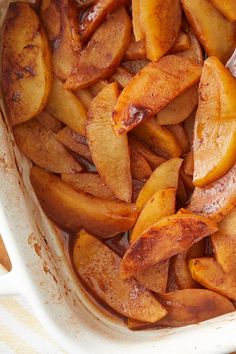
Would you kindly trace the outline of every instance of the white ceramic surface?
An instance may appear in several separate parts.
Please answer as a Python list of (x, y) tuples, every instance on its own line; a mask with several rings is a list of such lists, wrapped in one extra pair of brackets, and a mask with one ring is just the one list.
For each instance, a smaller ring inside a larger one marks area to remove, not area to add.
[[(37, 201), (29, 181), (29, 162), (21, 155), (16, 146), (9, 127), (1, 115), (0, 120), (0, 232), (3, 238), (14, 267), (10, 273), (0, 277), (0, 295), (19, 293), (24, 295), (31, 305), (36, 315), (47, 330), (54, 338), (68, 353), (83, 354), (87, 353), (118, 354), (144, 353), (153, 354), (170, 354), (174, 353), (203, 354), (218, 354), (229, 353), (236, 350), (236, 312), (199, 324), (177, 329), (165, 329), (157, 331), (130, 332), (120, 320), (113, 318), (97, 308), (80, 287), (69, 265), (56, 230), (43, 213)], [(6, 8), (8, 1), (0, 0), (0, 9)]]

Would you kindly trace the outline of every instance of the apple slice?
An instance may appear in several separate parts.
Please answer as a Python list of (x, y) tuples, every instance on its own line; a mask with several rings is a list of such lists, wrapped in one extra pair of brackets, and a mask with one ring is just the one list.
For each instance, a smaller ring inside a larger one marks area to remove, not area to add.
[(152, 323), (164, 317), (167, 313), (165, 309), (154, 296), (134, 279), (124, 281), (119, 276), (120, 257), (104, 244), (93, 236), (81, 230), (75, 243), (73, 251), (73, 261), (76, 269), (79, 275), (91, 291), (97, 295), (101, 300), (121, 315)]
[(190, 201), (190, 203), (187, 208), (191, 212), (207, 217), (217, 222), (221, 221), (234, 207), (236, 203), (236, 181), (235, 177), (236, 171), (236, 163), (223, 177), (218, 180), (212, 183), (205, 187), (201, 188), (196, 187)]
[(187, 58), (179, 57), (176, 55), (170, 55), (162, 58), (156, 62), (149, 63), (137, 74), (123, 90), (115, 106), (113, 113), (113, 119), (114, 129), (117, 134), (122, 134), (131, 130), (146, 118), (155, 114), (165, 107), (168, 103), (185, 90), (193, 85), (200, 79), (201, 67), (197, 64)]
[(72, 151), (78, 154), (83, 157), (88, 161), (93, 163), (91, 155), (89, 148), (87, 144), (87, 141), (85, 137), (80, 135), (74, 131), (67, 127), (65, 127), (56, 134), (56, 139)]
[(132, 37), (128, 48), (125, 54), (125, 60), (139, 60), (146, 59), (146, 54), (145, 41), (143, 40), (137, 41)]
[(134, 35), (136, 41), (139, 41), (145, 38), (145, 35), (142, 29), (140, 19), (140, 0), (132, 0), (132, 20)]
[(198, 40), (195, 36), (188, 24), (184, 23), (184, 28), (190, 39), (190, 44), (191, 42), (190, 48), (187, 49), (176, 54), (178, 56), (182, 57), (186, 57), (195, 62), (199, 64), (199, 65), (203, 65), (203, 52), (200, 44)]
[(202, 240), (197, 243), (196, 243), (186, 252), (181, 253), (173, 257), (173, 270), (175, 274), (175, 278), (179, 288), (180, 289), (199, 288), (200, 285), (196, 282), (193, 279), (190, 272), (188, 265), (188, 260), (192, 258), (205, 256), (206, 244), (205, 239), (202, 239)]
[(51, 130), (55, 133), (58, 133), (62, 128), (62, 123), (47, 112), (46, 111), (42, 111), (36, 118), (44, 127)]
[(137, 217), (137, 213), (135, 205), (117, 201), (106, 200), (94, 197), (85, 193), (76, 191), (58, 177), (43, 170), (38, 167), (32, 167), (30, 174), (30, 179), (36, 194), (42, 207), (48, 216), (66, 229), (75, 232), (83, 228), (101, 238), (109, 238), (122, 232), (125, 232), (133, 226)]
[(99, 27), (109, 13), (111, 13), (117, 8), (122, 5), (126, 4), (129, 0), (97, 0), (95, 4), (86, 12), (80, 24), (80, 29), (81, 37), (84, 42), (88, 41), (94, 33)]
[(192, 151), (191, 151), (187, 153), (184, 158), (183, 165), (183, 170), (186, 175), (192, 176), (193, 174), (194, 166), (193, 155)]
[(115, 72), (112, 76), (112, 79), (118, 82), (121, 87), (123, 88), (128, 85), (133, 76), (128, 70), (120, 66), (119, 68), (118, 66)]
[(188, 34), (181, 30), (180, 31), (176, 40), (174, 44), (169, 51), (168, 54), (174, 54), (188, 50), (191, 46), (191, 42), (190, 38)]
[(94, 34), (88, 44), (81, 53), (77, 64), (67, 79), (65, 84), (65, 88), (70, 89), (74, 89), (87, 87), (95, 83), (100, 79), (105, 78), (110, 76), (114, 70), (120, 63), (128, 47), (130, 39), (131, 29), (131, 21), (124, 7), (121, 7), (113, 12), (103, 23)]
[(76, 4), (73, 0), (43, 0), (41, 6), (40, 16), (47, 33), (51, 46), (52, 51), (53, 71), (58, 78), (65, 81), (72, 69), (77, 63), (81, 47), (80, 37), (78, 28), (79, 24), (77, 18), (78, 16)]
[(93, 96), (89, 89), (80, 89), (76, 91), (76, 95), (79, 99), (80, 101), (87, 110), (89, 109), (91, 102), (93, 98)]
[(190, 150), (190, 146), (188, 138), (186, 133), (181, 123), (177, 124), (172, 124), (167, 126), (168, 130), (170, 130), (174, 135), (177, 141), (181, 147), (182, 153), (186, 153)]
[(189, 261), (189, 265), (191, 273), (193, 278), (205, 287), (213, 291), (221, 294), (233, 300), (236, 300), (236, 272), (228, 273), (224, 273), (220, 265), (216, 262), (214, 258), (196, 258)]
[(130, 238), (130, 242), (132, 243), (138, 239), (144, 232), (148, 228), (164, 217), (169, 216), (175, 214), (175, 206), (176, 188), (167, 188), (165, 189), (160, 189), (152, 196), (148, 200), (140, 214), (138, 219), (132, 231)]
[(193, 181), (196, 186), (201, 187), (217, 180), (225, 174), (233, 165), (236, 159), (236, 122), (235, 118), (236, 106), (236, 80), (224, 66), (216, 57), (209, 57), (204, 64), (200, 83), (199, 94), (199, 101), (198, 108), (195, 120), (194, 141), (193, 149), (194, 161), (194, 168)]
[(152, 170), (145, 157), (131, 148), (130, 165), (132, 178), (137, 180), (141, 180), (145, 181), (149, 178), (152, 173)]
[(123, 280), (140, 273), (149, 267), (162, 261), (166, 260), (175, 255), (185, 251), (195, 243), (200, 241), (203, 238), (212, 234), (218, 230), (217, 225), (212, 221), (206, 218), (196, 215), (187, 213), (189, 214), (178, 214), (163, 218), (155, 224), (148, 228), (130, 247), (125, 254), (121, 263), (120, 274)]
[(153, 324), (142, 322), (129, 318), (128, 321), (128, 327), (133, 330), (137, 330), (157, 326), (179, 327), (197, 323), (234, 311), (234, 307), (231, 302), (222, 296), (211, 291), (203, 289), (184, 289), (186, 290), (181, 290), (159, 295), (159, 298), (166, 308), (168, 312), (167, 316), (162, 319), (155, 324)]
[(87, 117), (87, 113), (85, 108), (78, 98), (74, 93), (70, 91), (65, 89), (62, 82), (55, 77), (54, 78), (52, 88), (47, 106), (47, 110), (55, 117), (66, 125), (73, 130), (82, 135), (85, 135), (85, 124)]
[(21, 2), (10, 2), (5, 20), (2, 39), (2, 87), (11, 125), (15, 125), (27, 121), (36, 116), (43, 110), (46, 104), (51, 87), (52, 78), (51, 69), (51, 57), (49, 45), (46, 35), (37, 15), (33, 9), (29, 4)]
[(88, 114), (88, 119), (86, 127), (86, 134), (93, 161), (100, 175), (111, 189), (117, 198), (128, 202), (131, 201), (132, 195), (132, 181), (130, 169), (130, 161), (127, 136), (117, 137), (114, 133), (111, 124), (112, 111), (119, 94), (118, 84), (114, 82), (106, 86), (94, 99), (91, 104)]
[(161, 57), (172, 47), (176, 40), (178, 36), (181, 24), (181, 18), (182, 14), (180, 0), (167, 0), (164, 2), (161, 0), (145, 0), (140, 2), (140, 20), (142, 31), (144, 32), (146, 48), (147, 58), (153, 61), (157, 61)]
[(229, 21), (236, 21), (236, 4), (234, 0), (209, 0), (225, 18)]
[(214, 251), (215, 256), (217, 261), (223, 270), (224, 272), (228, 273), (232, 271), (236, 272), (236, 208), (233, 208), (229, 214), (219, 223), (219, 229), (217, 233), (211, 236), (211, 240)]
[(129, 146), (130, 146), (132, 150), (136, 151), (137, 153), (141, 155), (145, 158), (152, 169), (153, 170), (157, 168), (159, 166), (164, 162), (166, 161), (164, 158), (159, 156), (149, 149), (143, 144), (139, 141), (135, 139), (130, 137), (129, 140)]
[(184, 12), (196, 36), (199, 40), (203, 46), (209, 56), (216, 56), (224, 63), (229, 59), (233, 52), (235, 48), (235, 38), (236, 24), (228, 22), (214, 6), (207, 0), (181, 0)]
[(168, 125), (181, 123), (183, 121), (188, 117), (197, 105), (198, 101), (198, 84), (196, 84), (186, 90), (181, 94), (174, 99), (164, 108), (158, 112), (155, 118), (158, 124), (163, 125)]
[(114, 200), (115, 198), (114, 194), (97, 173), (85, 172), (81, 173), (65, 173), (61, 175), (62, 180), (71, 185), (75, 190), (80, 191), (91, 194), (92, 195), (98, 198)]
[(139, 211), (141, 211), (146, 203), (154, 194), (160, 190), (168, 188), (172, 188), (177, 189), (179, 176), (179, 170), (183, 160), (179, 158), (173, 158), (163, 163), (158, 167), (154, 170), (152, 174), (142, 189), (138, 197), (136, 204)]
[(151, 62), (147, 59), (143, 59), (141, 60), (134, 60), (124, 61), (122, 62), (122, 66), (124, 67), (130, 72), (135, 75), (136, 74), (140, 71)]
[(149, 118), (143, 122), (139, 125), (133, 130), (133, 134), (139, 139), (143, 140), (147, 144), (151, 146), (156, 151), (166, 157), (177, 157), (181, 155), (182, 151), (180, 146), (176, 138), (173, 133), (164, 126), (160, 126), (154, 118)]
[(70, 173), (79, 172), (83, 170), (82, 166), (79, 163), (66, 149), (60, 142), (56, 140), (56, 134), (51, 130), (47, 128), (43, 125), (36, 119), (15, 126), (13, 131), (16, 142), (21, 151), (31, 160), (36, 164), (41, 167), (56, 173)]

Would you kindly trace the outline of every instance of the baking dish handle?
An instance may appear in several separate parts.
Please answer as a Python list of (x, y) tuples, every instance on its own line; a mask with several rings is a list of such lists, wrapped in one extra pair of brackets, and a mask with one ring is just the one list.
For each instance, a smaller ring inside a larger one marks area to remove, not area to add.
[(0, 266), (0, 296), (11, 295), (12, 295), (17, 293), (16, 288), (16, 283), (15, 274), (13, 270), (9, 272), (1, 265)]

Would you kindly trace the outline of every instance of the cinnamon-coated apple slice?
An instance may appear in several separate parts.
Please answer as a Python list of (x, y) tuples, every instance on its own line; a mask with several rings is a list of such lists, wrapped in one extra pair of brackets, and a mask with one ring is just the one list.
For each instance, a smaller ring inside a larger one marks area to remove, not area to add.
[(168, 104), (168, 103), (185, 90), (193, 85), (199, 80), (201, 72), (201, 67), (197, 64), (187, 58), (179, 57), (175, 55), (170, 55), (162, 58), (156, 62), (149, 63), (139, 72), (135, 76), (123, 90), (114, 108), (113, 115), (113, 121), (114, 131), (120, 135), (131, 130), (146, 118), (151, 116), (158, 112)]
[(119, 137), (115, 135), (111, 125), (112, 111), (117, 99), (119, 92), (118, 86), (115, 82), (108, 85), (95, 97), (90, 106), (86, 128), (86, 133), (89, 147), (93, 161), (100, 175), (111, 189), (118, 199), (130, 202), (132, 197), (132, 181), (130, 167), (130, 160), (128, 144), (128, 140), (126, 135)]
[(205, 186), (217, 180), (225, 174), (233, 165), (236, 160), (236, 121), (235, 117), (236, 107), (236, 80), (220, 61), (215, 57), (209, 57), (204, 64), (199, 89), (199, 101), (198, 108), (195, 119), (194, 140), (193, 148), (194, 162), (194, 168), (193, 181), (196, 186), (201, 187)]
[(120, 7), (109, 16), (102, 24), (94, 34), (88, 44), (81, 53), (77, 64), (67, 79), (65, 86), (68, 89), (75, 89), (87, 87), (95, 83), (100, 79), (109, 77), (115, 69), (120, 63), (126, 51), (129, 44), (131, 32), (131, 21), (125, 8), (124, 7)]
[(60, 225), (69, 231), (76, 232), (83, 228), (91, 232), (98, 237), (103, 238), (109, 238), (122, 232), (125, 232), (133, 226), (137, 217), (137, 212), (134, 204), (125, 203), (120, 201), (106, 200), (94, 197), (87, 193), (75, 191), (75, 189), (63, 181), (57, 176), (49, 173), (38, 167), (33, 167), (30, 172), (30, 179), (40, 203), (46, 214)]
[(163, 2), (162, 0), (145, 0), (140, 2), (140, 19), (141, 27), (145, 37), (146, 52), (147, 58), (153, 61), (157, 61), (161, 57), (172, 47), (176, 40), (178, 36), (181, 24), (181, 18), (182, 14), (180, 0), (167, 0)]
[(82, 230), (79, 234), (74, 246), (73, 253), (73, 260), (75, 268), (79, 275), (91, 291), (97, 295), (103, 302), (111, 307), (115, 311), (124, 316), (128, 316), (137, 320), (146, 321), (152, 323), (164, 317), (167, 313), (165, 309), (152, 294), (134, 279), (126, 280), (122, 280), (119, 276), (120, 257), (104, 244), (93, 236)]
[(195, 243), (199, 241), (203, 238), (212, 234), (218, 230), (216, 223), (206, 218), (193, 214), (186, 213), (188, 214), (178, 214), (163, 218), (155, 224), (148, 228), (130, 247), (126, 252), (121, 263), (120, 274), (123, 279), (126, 279), (139, 273), (142, 272), (150, 266), (170, 258), (175, 255), (185, 251)]

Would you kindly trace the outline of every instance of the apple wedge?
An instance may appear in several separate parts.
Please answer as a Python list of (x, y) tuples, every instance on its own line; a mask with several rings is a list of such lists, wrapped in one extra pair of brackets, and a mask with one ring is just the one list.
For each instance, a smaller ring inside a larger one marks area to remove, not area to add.
[(175, 55), (170, 55), (162, 58), (156, 62), (149, 63), (137, 74), (134, 77), (121, 93), (113, 111), (113, 123), (115, 132), (120, 135), (131, 130), (146, 118), (155, 114), (165, 107), (168, 103), (185, 90), (193, 85), (199, 80), (201, 72), (201, 67), (197, 64), (187, 58), (179, 57)]
[(186, 175), (192, 176), (193, 174), (194, 166), (193, 155), (192, 151), (190, 151), (185, 155), (183, 163), (183, 170)]
[(30, 174), (31, 182), (36, 194), (43, 209), (50, 218), (66, 229), (75, 232), (83, 228), (101, 238), (109, 238), (122, 232), (125, 232), (133, 226), (137, 218), (137, 213), (135, 205), (117, 201), (106, 200), (94, 197), (85, 193), (76, 191), (58, 177), (45, 171), (38, 167), (32, 167)]
[(172, 132), (180, 146), (182, 151), (182, 153), (186, 153), (190, 150), (190, 146), (188, 138), (186, 133), (181, 123), (177, 124), (172, 124), (167, 126), (168, 130), (169, 130)]
[(121, 315), (130, 317), (135, 319), (152, 323), (157, 321), (165, 316), (167, 312), (154, 296), (134, 279), (124, 281), (119, 276), (120, 257), (104, 244), (93, 236), (81, 230), (73, 248), (73, 263), (79, 275), (88, 287), (97, 297), (114, 310)]
[(66, 125), (73, 130), (82, 135), (85, 135), (85, 124), (87, 117), (87, 113), (85, 108), (80, 101), (76, 95), (72, 92), (64, 88), (63, 83), (55, 77), (54, 78), (52, 88), (47, 106), (47, 110), (55, 117)]
[(177, 124), (183, 122), (191, 113), (197, 105), (198, 101), (198, 83), (191, 87), (186, 90), (170, 102), (166, 107), (161, 110), (156, 114), (155, 118), (158, 124), (162, 125), (166, 125)]
[(51, 70), (51, 58), (49, 44), (46, 35), (37, 15), (29, 4), (20, 2), (11, 2), (8, 8), (3, 30), (2, 41), (2, 87), (11, 125), (15, 125), (27, 121), (36, 116), (41, 112), (46, 105), (51, 86), (52, 77)]
[(167, 188), (165, 189), (160, 189), (150, 197), (144, 206), (142, 210), (132, 231), (130, 238), (130, 242), (132, 243), (138, 239), (144, 232), (147, 229), (158, 221), (164, 217), (169, 216), (175, 214), (175, 206), (176, 188)]
[(196, 187), (192, 196), (189, 204), (187, 209), (192, 212), (209, 218), (217, 222), (221, 221), (234, 207), (236, 203), (236, 181), (235, 177), (236, 171), (236, 163), (223, 177), (213, 183), (212, 183), (205, 187), (201, 188)]
[(189, 214), (176, 214), (162, 219), (147, 229), (130, 247), (125, 254), (121, 262), (120, 275), (122, 279), (126, 279), (139, 273), (142, 272), (149, 267), (162, 261), (166, 260), (175, 255), (185, 251), (195, 243), (200, 241), (203, 238), (212, 234), (218, 230), (216, 223), (206, 218), (196, 215), (187, 213)]
[(201, 187), (205, 186), (217, 180), (225, 174), (233, 165), (236, 160), (236, 121), (235, 117), (236, 107), (236, 80), (224, 66), (216, 57), (209, 57), (204, 63), (199, 90), (199, 102), (195, 120), (193, 152), (194, 158), (194, 168), (193, 181), (196, 186)]
[(151, 176), (152, 172), (152, 170), (150, 166), (144, 156), (137, 152), (131, 148), (130, 163), (131, 174), (133, 179), (145, 181)]
[(136, 41), (139, 41), (145, 38), (145, 35), (142, 29), (140, 19), (140, 0), (132, 0), (132, 20), (134, 36)]
[(80, 101), (86, 109), (87, 110), (89, 109), (91, 102), (93, 98), (93, 96), (89, 89), (80, 89), (76, 91), (76, 95), (79, 99)]
[(223, 16), (229, 21), (236, 21), (236, 4), (234, 0), (210, 0), (210, 1)]
[(201, 43), (208, 55), (209, 56), (216, 56), (224, 63), (228, 60), (233, 53), (235, 48), (235, 44), (236, 24), (228, 22), (214, 6), (207, 0), (181, 0), (184, 12), (196, 36)]
[(140, 19), (141, 27), (145, 37), (146, 50), (147, 58), (152, 61), (156, 61), (166, 53), (172, 47), (176, 40), (178, 36), (180, 30), (182, 13), (181, 8), (180, 0), (167, 0), (164, 2), (161, 0), (140, 0)]
[(114, 200), (115, 198), (114, 194), (97, 173), (85, 172), (81, 173), (65, 173), (61, 174), (61, 179), (70, 185), (76, 190), (80, 192), (80, 191), (91, 194), (92, 195), (98, 198)]
[(188, 139), (192, 146), (193, 143), (194, 137), (194, 128), (196, 112), (196, 109), (194, 109), (192, 113), (189, 116), (183, 123), (184, 129), (188, 137)]
[(60, 142), (56, 140), (56, 134), (51, 130), (47, 128), (43, 125), (36, 119), (23, 123), (19, 125), (15, 126), (13, 131), (16, 142), (20, 150), (31, 160), (37, 165), (50, 171), (57, 173), (70, 173), (79, 172), (83, 170), (82, 166), (79, 163), (66, 149)]
[(134, 60), (124, 61), (120, 64), (122, 64), (122, 67), (124, 67), (130, 72), (135, 75), (136, 74), (140, 71), (146, 66), (150, 63), (150, 61), (146, 59), (141, 59), (143, 60)]
[(44, 127), (51, 130), (55, 133), (58, 133), (62, 128), (62, 123), (47, 112), (46, 111), (42, 111), (36, 118)]
[(165, 318), (156, 324), (162, 326), (177, 327), (197, 323), (231, 312), (235, 310), (233, 304), (228, 300), (222, 296), (211, 291), (203, 289), (187, 289), (165, 294), (161, 294), (159, 297), (164, 306), (166, 307), (168, 314)]
[(76, 4), (73, 0), (43, 0), (41, 6), (40, 16), (51, 44), (53, 68), (54, 74), (61, 80), (65, 81), (72, 69), (77, 63), (81, 47), (81, 42), (78, 28), (79, 24), (77, 18), (78, 16)]
[[(131, 234), (130, 241), (132, 243), (144, 233), (144, 231), (154, 224), (162, 218), (171, 215), (175, 213), (175, 200), (176, 190), (173, 188), (166, 189), (160, 190), (154, 194), (154, 196), (149, 199), (141, 213), (133, 229)], [(167, 260), (149, 267), (141, 273), (135, 275), (136, 279), (148, 289), (158, 293), (164, 293), (166, 289), (168, 277), (169, 265), (169, 260)]]
[(140, 213), (141, 211), (148, 200), (153, 197), (155, 193), (161, 190), (168, 188), (172, 188), (177, 189), (179, 176), (179, 171), (183, 160), (179, 158), (173, 158), (163, 163), (158, 167), (154, 170), (152, 174), (140, 192), (136, 204), (138, 209)]
[(206, 244), (205, 239), (202, 239), (202, 240), (197, 243), (196, 243), (186, 252), (181, 253), (173, 257), (173, 270), (175, 274), (175, 278), (179, 288), (180, 289), (199, 288), (199, 284), (195, 281), (194, 281), (192, 277), (189, 269), (188, 264), (189, 259), (197, 257), (201, 257), (205, 256), (206, 252)]
[(85, 9), (94, 4), (96, 0), (76, 0), (77, 7), (81, 10), (81, 9)]
[(81, 37), (84, 42), (87, 42), (99, 27), (109, 13), (112, 13), (114, 10), (122, 5), (126, 4), (129, 0), (97, 0), (95, 4), (86, 12), (80, 24), (80, 29)]
[(144, 157), (152, 169), (153, 170), (157, 168), (159, 166), (164, 162), (166, 161), (164, 158), (159, 156), (152, 151), (139, 141), (131, 137), (129, 139), (129, 146), (130, 146), (132, 150), (136, 151), (136, 152)]
[(218, 232), (211, 236), (211, 240), (214, 251), (215, 256), (217, 261), (225, 273), (228, 273), (232, 271), (236, 272), (236, 208), (233, 208), (229, 214), (219, 223), (219, 228)]
[(176, 40), (174, 44), (169, 51), (168, 54), (174, 54), (188, 50), (191, 46), (191, 42), (190, 38), (188, 34), (181, 30), (180, 31)]
[(214, 258), (196, 258), (189, 261), (189, 267), (193, 278), (205, 287), (213, 291), (231, 299), (236, 301), (236, 272), (228, 273), (224, 273), (220, 265), (216, 262)]
[(144, 40), (138, 41), (136, 42), (134, 38), (132, 37), (128, 48), (125, 54), (125, 60), (139, 60), (146, 59), (146, 53), (145, 42)]
[(177, 157), (181, 155), (182, 151), (180, 146), (176, 138), (172, 132), (165, 127), (160, 125), (156, 122), (155, 118), (149, 118), (137, 126), (132, 132), (136, 137), (152, 147), (158, 153), (167, 158), (172, 157)]
[(114, 82), (108, 85), (95, 97), (90, 106), (86, 128), (86, 132), (89, 148), (91, 152), (92, 159), (100, 175), (116, 196), (119, 199), (127, 202), (131, 201), (132, 195), (132, 181), (130, 169), (130, 160), (127, 136), (117, 137), (114, 132), (111, 125), (112, 111), (119, 94), (118, 84)]
[(128, 70), (120, 66), (119, 68), (118, 66), (115, 72), (112, 76), (112, 79), (118, 82), (121, 87), (123, 88), (128, 85), (133, 76)]
[(100, 79), (108, 77), (120, 63), (128, 47), (130, 39), (131, 29), (131, 21), (124, 7), (121, 7), (113, 12), (103, 23), (94, 34), (88, 44), (81, 53), (77, 64), (67, 79), (65, 84), (65, 88), (70, 89), (75, 89), (87, 87), (95, 83)]
[(80, 135), (74, 131), (67, 127), (65, 127), (56, 134), (56, 139), (72, 151), (78, 154), (87, 160), (93, 163), (92, 157), (85, 137)]
[(203, 289), (184, 289), (186, 290), (181, 290), (159, 295), (161, 301), (167, 310), (169, 314), (155, 324), (153, 324), (142, 322), (129, 318), (128, 321), (128, 327), (132, 330), (138, 330), (155, 326), (176, 327), (184, 326), (197, 323), (231, 312), (235, 311), (233, 304), (228, 300), (222, 296), (211, 291)]

